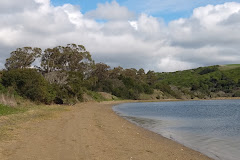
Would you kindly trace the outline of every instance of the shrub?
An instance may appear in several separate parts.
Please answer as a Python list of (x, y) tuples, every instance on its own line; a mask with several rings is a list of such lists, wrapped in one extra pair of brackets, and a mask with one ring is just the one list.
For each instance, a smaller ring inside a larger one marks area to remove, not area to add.
[(233, 97), (240, 97), (240, 91), (238, 91), (234, 93)]
[(55, 93), (53, 89), (49, 83), (45, 80), (43, 76), (34, 69), (15, 69), (17, 70), (12, 70), (6, 71), (3, 73), (2, 80), (2, 84), (6, 87), (13, 87), (19, 95), (29, 99), (36, 102), (42, 102), (48, 104), (52, 102), (55, 97)]

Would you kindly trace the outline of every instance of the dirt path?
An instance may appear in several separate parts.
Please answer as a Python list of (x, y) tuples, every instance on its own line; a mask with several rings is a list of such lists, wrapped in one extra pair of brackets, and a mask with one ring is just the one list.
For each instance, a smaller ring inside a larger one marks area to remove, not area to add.
[(204, 160), (210, 159), (201, 154), (151, 132), (147, 131), (132, 124), (114, 114), (111, 108), (113, 102), (104, 102), (102, 103), (84, 103), (74, 107), (71, 111), (62, 113), (62, 115), (55, 119), (42, 121), (38, 123), (32, 122), (19, 133), (17, 140), (3, 143), (0, 143), (0, 159), (3, 160), (138, 160), (195, 160), (199, 159)]

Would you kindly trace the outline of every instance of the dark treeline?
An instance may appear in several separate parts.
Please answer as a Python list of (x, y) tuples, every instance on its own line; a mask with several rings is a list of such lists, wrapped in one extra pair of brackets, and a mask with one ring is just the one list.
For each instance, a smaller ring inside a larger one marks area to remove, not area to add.
[[(147, 73), (142, 69), (138, 70), (134, 69), (124, 69), (121, 67), (112, 68), (104, 63), (95, 63), (92, 59), (90, 53), (81, 45), (70, 44), (64, 47), (60, 46), (43, 50), (39, 48), (26, 47), (17, 49), (10, 54), (10, 58), (7, 59), (5, 64), (6, 70), (1, 71), (1, 83), (0, 88), (1, 92), (10, 92), (31, 100), (48, 104), (54, 103), (63, 104), (70, 104), (75, 103), (78, 101), (83, 101), (83, 96), (85, 93), (98, 92), (107, 92), (123, 99), (139, 99), (140, 93), (151, 94), (154, 92), (154, 84), (156, 80), (156, 74), (152, 71), (148, 71)], [(32, 67), (33, 63), (40, 60), (40, 65)]]
[[(90, 54), (82, 45), (70, 44), (66, 46), (60, 46), (43, 50), (39, 48), (26, 47), (17, 49), (11, 53), (5, 64), (6, 69), (0, 71), (0, 93), (3, 95), (14, 95), (29, 99), (32, 101), (48, 104), (56, 103), (59, 104), (73, 104), (80, 101), (84, 101), (84, 95), (92, 96), (94, 100), (104, 100), (99, 93), (106, 92), (121, 99), (160, 99), (173, 98), (184, 99), (226, 97), (240, 97), (240, 65), (212, 66), (183, 71), (179, 71), (170, 73), (156, 73), (152, 71), (145, 72), (144, 69), (123, 69), (121, 66), (113, 68), (103, 63), (95, 63)], [(33, 64), (39, 64), (34, 67)]]

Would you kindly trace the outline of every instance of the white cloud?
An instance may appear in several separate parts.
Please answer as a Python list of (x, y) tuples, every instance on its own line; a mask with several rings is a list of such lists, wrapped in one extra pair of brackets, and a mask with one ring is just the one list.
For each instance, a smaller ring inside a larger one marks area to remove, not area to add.
[(24, 11), (24, 9), (37, 8), (39, 5), (32, 0), (20, 0), (22, 1), (16, 0), (1, 0), (0, 3), (0, 14), (4, 14), (9, 13), (9, 14), (16, 13)]
[[(132, 14), (126, 7), (121, 6), (115, 1), (108, 3), (99, 5), (95, 11), (91, 11), (91, 14), (96, 13), (101, 16), (96, 18), (108, 19), (108, 22), (100, 22), (89, 17), (90, 13), (82, 14), (77, 6), (66, 4), (62, 6), (55, 7), (51, 5), (49, 0), (24, 0), (24, 5), (15, 0), (16, 4), (11, 2), (14, 0), (0, 1), (0, 6), (7, 6), (11, 10), (0, 11), (0, 55), (1, 53), (0, 67), (3, 67), (4, 61), (12, 51), (19, 47), (27, 46), (47, 48), (70, 43), (83, 44), (91, 53), (96, 60), (115, 66), (119, 65), (130, 68), (143, 68), (147, 70), (164, 71), (170, 71), (186, 69), (200, 66), (217, 64), (232, 63), (239, 63), (240, 59), (239, 47), (240, 39), (239, 33), (240, 31), (240, 3), (227, 3), (215, 6), (211, 5), (194, 9), (191, 17), (183, 19), (179, 19), (166, 24), (160, 19), (145, 14), (141, 14), (133, 19)], [(103, 10), (107, 11), (100, 14)]]
[[(196, 67), (196, 64), (189, 62), (185, 62), (174, 59), (174, 57), (165, 57), (159, 60), (161, 61), (158, 64), (158, 68), (164, 68), (164, 72), (169, 72), (179, 70), (190, 69)], [(167, 66), (169, 67), (166, 67)]]
[(87, 13), (86, 14), (87, 17), (96, 19), (111, 20), (125, 20), (132, 19), (134, 17), (134, 13), (129, 11), (126, 7), (121, 6), (114, 0), (111, 3), (107, 2), (104, 4), (98, 4), (98, 8), (96, 10), (90, 11)]

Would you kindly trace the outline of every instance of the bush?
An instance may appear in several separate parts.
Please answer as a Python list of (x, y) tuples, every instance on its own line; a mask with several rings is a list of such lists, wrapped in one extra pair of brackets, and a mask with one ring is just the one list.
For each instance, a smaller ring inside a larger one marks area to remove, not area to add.
[(6, 87), (13, 87), (15, 90), (19, 95), (29, 99), (36, 102), (42, 102), (47, 104), (51, 103), (54, 99), (55, 97), (55, 93), (53, 89), (49, 83), (45, 80), (43, 76), (34, 69), (15, 69), (17, 70), (13, 70), (5, 71), (2, 76), (2, 84)]
[(233, 97), (240, 97), (240, 91), (238, 91), (234, 93)]
[(149, 85), (145, 84), (147, 85), (143, 85), (144, 89), (144, 93), (149, 94), (153, 94), (154, 92), (153, 87), (152, 89)]
[(168, 94), (178, 99), (182, 98), (179, 96), (181, 95), (176, 94), (171, 88), (168, 84), (163, 83), (159, 83), (155, 85), (157, 86), (155, 88), (160, 90), (166, 94)]
[(0, 83), (0, 93), (2, 93), (6, 92), (6, 90), (4, 86)]
[(209, 73), (217, 71), (219, 66), (208, 66), (210, 67), (199, 68), (200, 71), (199, 72), (200, 75), (208, 74)]
[(106, 100), (101, 94), (93, 91), (89, 91), (89, 89), (86, 93), (94, 99), (95, 101), (100, 102)]

